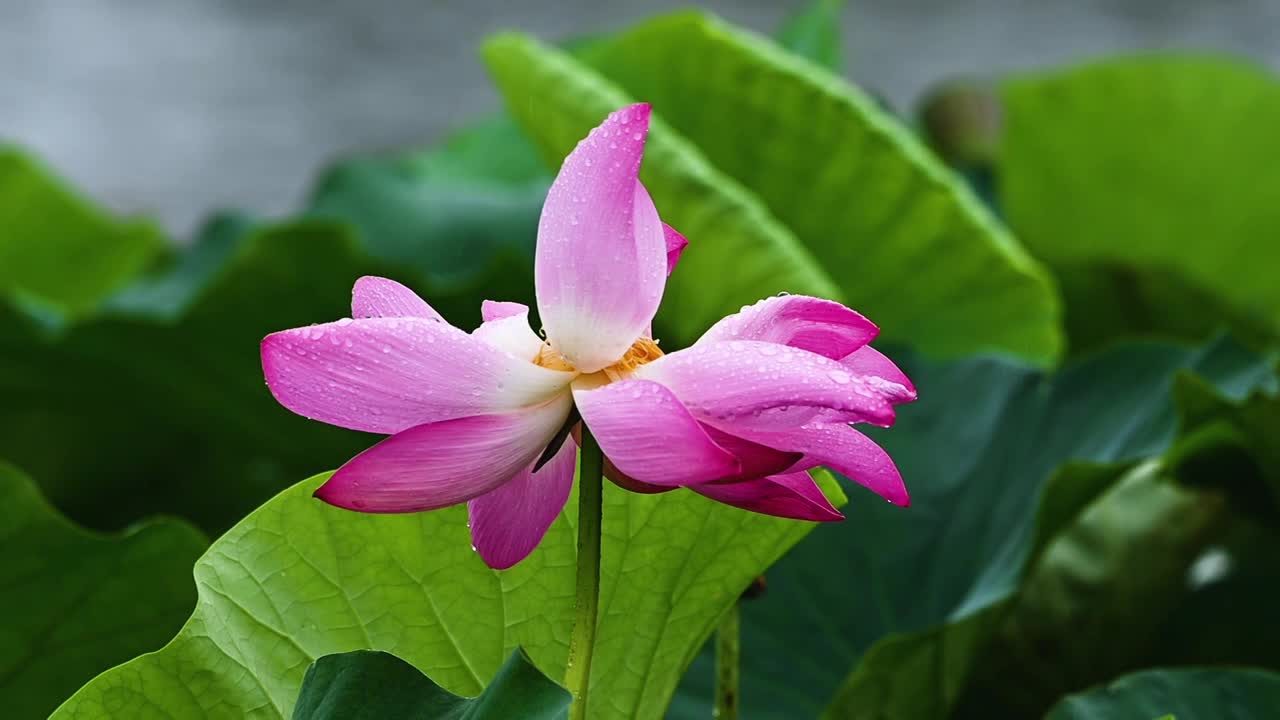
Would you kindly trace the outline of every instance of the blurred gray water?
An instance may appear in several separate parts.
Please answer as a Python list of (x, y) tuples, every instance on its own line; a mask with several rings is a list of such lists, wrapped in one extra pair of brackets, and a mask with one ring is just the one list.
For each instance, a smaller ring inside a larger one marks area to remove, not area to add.
[[(476, 56), (481, 38), (498, 29), (520, 28), (549, 39), (615, 27), (687, 3), (579, 0), (561, 2), (385, 0), (0, 0), (0, 137), (32, 148), (72, 181), (114, 209), (158, 215), (178, 235), (185, 235), (210, 208), (230, 206), (273, 215), (295, 208), (319, 167), (343, 153), (427, 142), (499, 102)], [(1181, 47), (1226, 50), (1280, 66), (1280, 0), (1073, 0), (851, 0), (844, 19), (848, 75), (906, 109), (938, 79), (1039, 66), (1129, 49)], [(798, 2), (712, 0), (701, 5), (739, 24), (768, 33)]]

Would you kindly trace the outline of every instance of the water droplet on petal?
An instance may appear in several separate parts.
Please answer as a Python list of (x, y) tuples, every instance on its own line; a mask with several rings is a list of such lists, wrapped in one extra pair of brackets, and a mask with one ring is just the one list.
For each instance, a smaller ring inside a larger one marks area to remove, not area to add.
[(847, 372), (836, 370), (828, 372), (828, 376), (835, 382), (841, 384), (848, 384), (851, 380), (850, 376)]

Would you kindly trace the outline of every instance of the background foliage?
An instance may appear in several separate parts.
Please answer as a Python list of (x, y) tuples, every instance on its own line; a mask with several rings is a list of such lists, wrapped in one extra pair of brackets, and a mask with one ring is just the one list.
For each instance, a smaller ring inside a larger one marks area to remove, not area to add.
[(746, 585), (765, 572), (766, 595), (743, 604), (745, 718), (1189, 717), (1263, 717), (1275, 705), (1280, 639), (1272, 621), (1280, 574), (1280, 411), (1276, 374), (1280, 209), (1280, 87), (1272, 73), (1222, 57), (1160, 54), (944, 86), (921, 110), (918, 128), (835, 74), (841, 50), (833, 21), (841, 3), (816, 1), (787, 22), (774, 42), (699, 13), (683, 12), (557, 46), (515, 33), (491, 38), (482, 55), (509, 108), (474, 122), (435, 147), (340, 161), (321, 177), (296, 217), (272, 221), (222, 212), (181, 250), (146, 220), (109, 217), (18, 147), (0, 150), (0, 459), (0, 534), (12, 557), (0, 579), (7, 621), (0, 635), (0, 697), (14, 717), (300, 717), (330, 717), (378, 666), (416, 688), (401, 699), (480, 719), (489, 702), (557, 702), (571, 616), (573, 503), (529, 561), (501, 574), (487, 569), (469, 548), (461, 508), (414, 516), (363, 516), (332, 509), (309, 497), (320, 478), (375, 438), (310, 423), (278, 407), (262, 384), (257, 344), (269, 331), (342, 317), (354, 278), (375, 273), (405, 281), (462, 328), (475, 326), (482, 298), (532, 301), (531, 255), (541, 201), (559, 160), (608, 110), (639, 98), (654, 103), (655, 119), (642, 176), (665, 218), (692, 240), (655, 326), (666, 348), (689, 344), (718, 316), (780, 290), (838, 298), (869, 314), (921, 393), (878, 438), (898, 460), (913, 496), (911, 509), (892, 508), (841, 478), (823, 478), (834, 499), (849, 493), (848, 522), (816, 528), (747, 514), (682, 491), (656, 496), (607, 493), (604, 610), (596, 677), (596, 718), (707, 717), (711, 661), (698, 650)]

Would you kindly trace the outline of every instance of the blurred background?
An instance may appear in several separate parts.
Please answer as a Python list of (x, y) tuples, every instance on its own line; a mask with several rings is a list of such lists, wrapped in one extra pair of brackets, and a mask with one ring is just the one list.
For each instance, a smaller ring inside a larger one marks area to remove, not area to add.
[[(280, 653), (282, 637), (314, 657), (423, 627), (421, 603), (397, 603), (385, 614), (368, 586), (402, 587), (400, 564), (379, 561), (382, 546), (451, 558), (478, 583), (494, 581), (464, 538), (326, 509), (307, 485), (375, 442), (374, 436), (305, 420), (282, 408), (265, 386), (259, 347), (266, 334), (348, 315), (354, 278), (376, 274), (404, 282), (459, 328), (476, 327), (483, 297), (532, 303), (534, 241), (553, 168), (606, 113), (635, 98), (657, 107), (643, 178), (664, 218), (696, 243), (669, 279), (653, 329), (667, 351), (690, 345), (711, 324), (761, 298), (784, 293), (839, 298), (880, 324), (877, 347), (902, 365), (921, 392), (891, 430), (871, 433), (897, 462), (912, 498), (907, 512), (846, 481), (848, 522), (824, 525), (768, 571), (768, 592), (742, 609), (744, 702), (751, 720), (814, 718), (829, 707), (892, 720), (1042, 717), (1064, 697), (1117, 678), (1160, 702), (1115, 715), (1055, 713), (1052, 718), (1216, 718), (1224, 686), (1273, 717), (1280, 698), (1280, 364), (1280, 18), (1280, 0), (964, 0), (709, 0), (698, 4), (733, 24), (695, 14), (653, 17), (690, 3), (340, 0), (0, 0), (0, 547), (0, 618), (1, 686), (4, 720), (43, 717), (83, 686), (72, 712), (107, 701), (151, 708), (196, 697), (130, 673), (197, 671), (203, 708), (260, 710), (264, 676), (280, 709), (294, 701), (306, 664)], [(731, 518), (655, 510), (622, 551), (655, 574), (628, 572), (621, 598), (666, 598), (613, 616), (621, 627), (661, 626), (671, 652), (633, 653), (656, 634), (619, 630), (608, 661), (646, 675), (612, 674), (648, 707), (626, 716), (678, 718), (706, 718), (713, 671), (707, 654), (676, 684), (701, 638), (683, 629), (709, 624), (782, 546)], [(206, 593), (296, 624), (205, 622), (230, 605), (196, 603), (192, 566)], [(455, 632), (441, 619), (442, 642), (403, 643), (418, 668), (451, 668)], [(453, 603), (464, 627), (498, 627), (487, 604)], [(91, 682), (102, 671), (168, 643), (196, 607), (196, 621), (178, 643)], [(684, 492), (627, 499), (635, 503), (700, 503)], [(590, 36), (567, 52), (500, 29), (520, 29), (553, 43)], [(689, 556), (717, 557), (694, 583)], [(542, 598), (552, 614), (568, 609), (564, 594)], [(204, 633), (235, 662), (204, 654)], [(560, 652), (549, 633), (536, 652)]]
[[(497, 29), (520, 28), (549, 39), (605, 30), (690, 3), (580, 0), (545, 2), (362, 0), (1, 0), (0, 10), (0, 138), (26, 145), (77, 186), (113, 209), (154, 215), (184, 240), (212, 207), (234, 207), (275, 216), (296, 207), (317, 169), (345, 153), (429, 142), (478, 113), (500, 106), (476, 53), (480, 40)], [(905, 111), (940, 78), (1001, 73), (1137, 48), (1203, 48), (1237, 53), (1280, 66), (1280, 3), (1269, 0), (1084, 0), (1068, 3), (1015, 0), (858, 0), (843, 15), (846, 74)], [(737, 24), (768, 33), (799, 3), (712, 0), (698, 4)]]

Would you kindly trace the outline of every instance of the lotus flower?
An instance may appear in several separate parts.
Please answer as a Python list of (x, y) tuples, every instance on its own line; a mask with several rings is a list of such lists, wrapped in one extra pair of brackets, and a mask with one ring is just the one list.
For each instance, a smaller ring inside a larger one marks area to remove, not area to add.
[(546, 340), (531, 329), (526, 305), (484, 301), (482, 325), (470, 333), (454, 327), (404, 285), (380, 277), (362, 277), (353, 288), (352, 318), (270, 334), (261, 345), (267, 386), (281, 404), (300, 415), (330, 424), (390, 436), (348, 462), (315, 492), (326, 503), (363, 513), (421, 512), (467, 502), (474, 545), (490, 567), (506, 568), (522, 560), (537, 545), (568, 499), (575, 472), (576, 448), (569, 431), (580, 417), (606, 455), (606, 474), (620, 486), (646, 493), (685, 487), (712, 499), (760, 513), (814, 521), (841, 519), (805, 470), (821, 465), (835, 469), (900, 506), (909, 502), (901, 477), (887, 454), (849, 424), (890, 425), (896, 403), (912, 400), (916, 393), (904, 373), (868, 345), (879, 329), (859, 314), (831, 300), (792, 295), (770, 297), (721, 320), (689, 348), (665, 355), (649, 330), (669, 276), (687, 241), (663, 222), (638, 176), (649, 125), (650, 107), (639, 103), (612, 114), (566, 158), (545, 202), (538, 230), (535, 270), (537, 305)]

